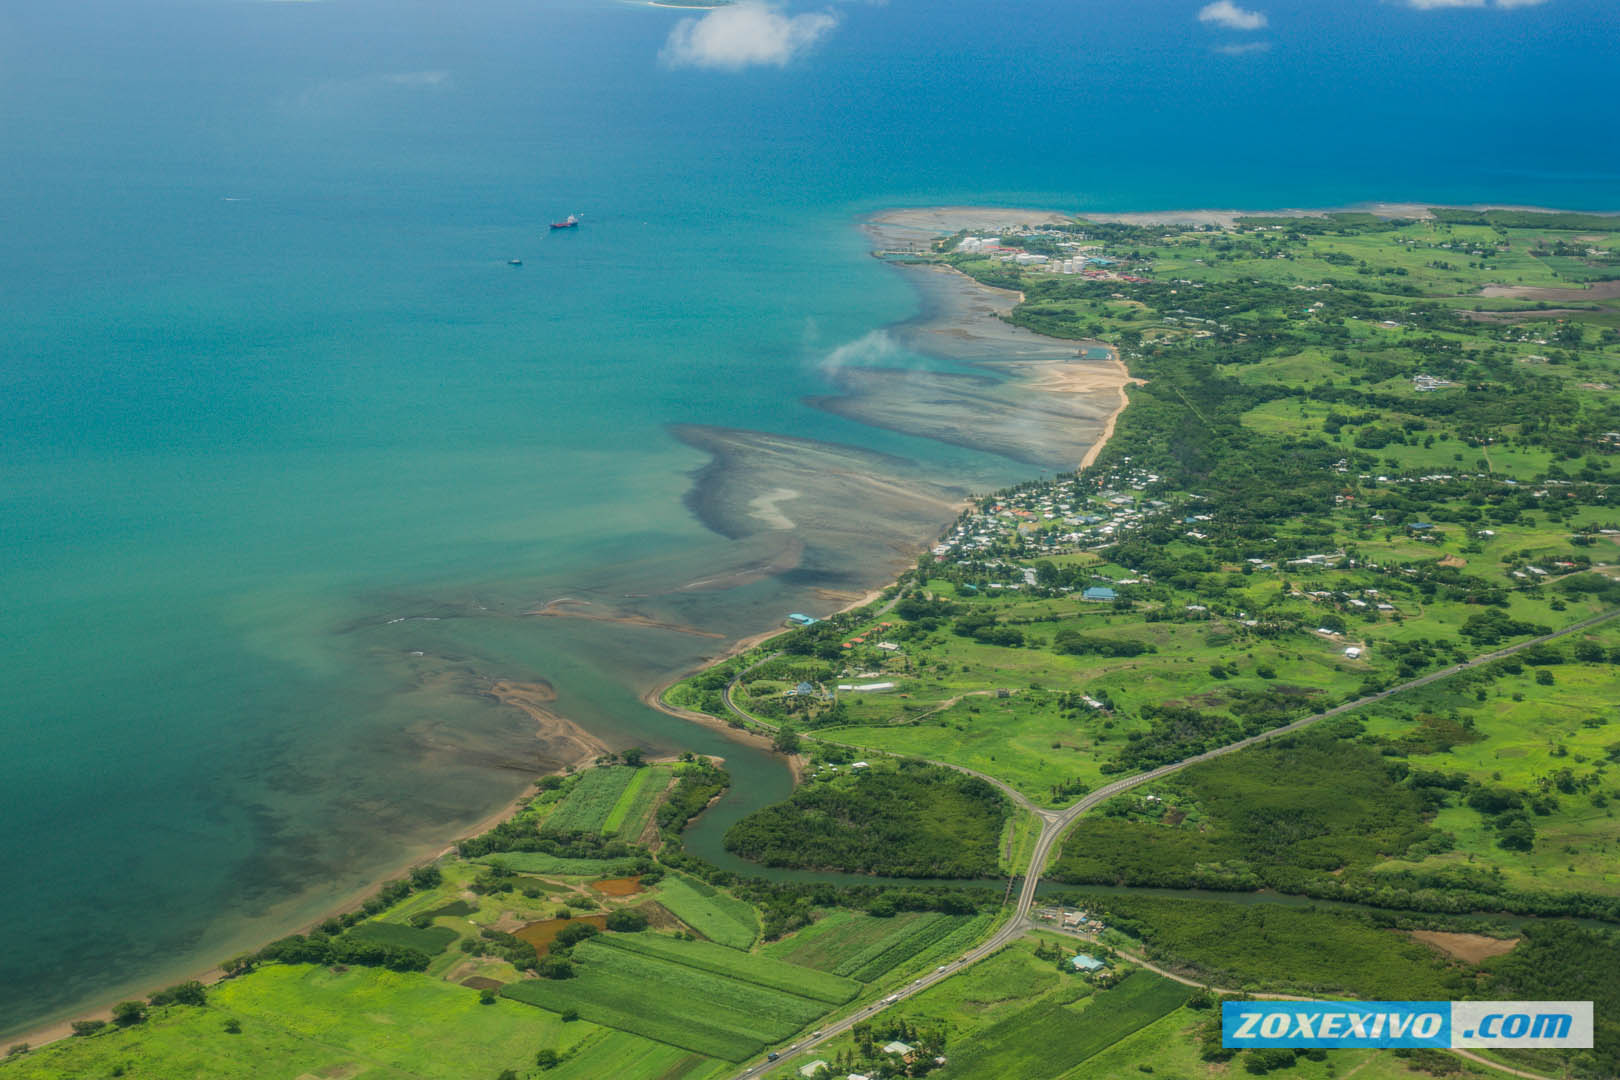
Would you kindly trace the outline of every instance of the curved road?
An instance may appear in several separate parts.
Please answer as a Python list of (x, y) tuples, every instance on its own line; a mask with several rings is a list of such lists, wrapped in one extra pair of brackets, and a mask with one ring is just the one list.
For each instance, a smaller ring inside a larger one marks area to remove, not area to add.
[[(990, 938), (956, 960), (922, 976), (891, 994), (823, 1027), (809, 1037), (783, 1047), (779, 1053), (782, 1058), (807, 1051), (838, 1036), (891, 1005), (912, 996), (1010, 944), (1030, 930), (1029, 914), (1045, 864), (1062, 833), (1081, 815), (1110, 798), (1155, 779), (1250, 746), (1299, 731), (1311, 725), (1514, 654), (1534, 646), (1576, 633), (1620, 615), (1620, 608), (1581, 620), (1564, 628), (1470, 659), (1245, 739), (1104, 785), (1062, 811), (1042, 809), (1001, 781), (987, 775), (945, 762), (933, 762), (986, 779), (1040, 818), (1043, 825), (1031, 856), (1030, 864), (1011, 916)], [(738, 679), (755, 665), (738, 673), (722, 693), (724, 705), (738, 717), (769, 729), (775, 726), (748, 713), (732, 701), (731, 691)], [(760, 1061), (736, 1075), (735, 1080), (750, 1080), (777, 1066), (777, 1061)], [(1472, 1061), (1523, 1077), (1534, 1076), (1458, 1050)]]

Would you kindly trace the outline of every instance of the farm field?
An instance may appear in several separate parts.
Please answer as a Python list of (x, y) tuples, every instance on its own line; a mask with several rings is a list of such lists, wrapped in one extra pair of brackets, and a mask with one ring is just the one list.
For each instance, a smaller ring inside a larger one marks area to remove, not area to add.
[(1128, 974), (1117, 986), (1087, 998), (1079, 1007), (1052, 999), (1032, 1006), (980, 1032), (972, 1042), (952, 1055), (950, 1062), (939, 1074), (943, 1077), (1015, 1076), (1036, 1080), (1063, 1076), (1076, 1066), (1143, 1027), (1180, 1008), (1190, 998), (1190, 989), (1143, 970)]
[(825, 1013), (829, 1004), (591, 940), (575, 948), (576, 977), (558, 981), (537, 979), (511, 984), (502, 989), (502, 995), (555, 1012), (573, 1008), (586, 1019), (698, 1053), (738, 1062), (760, 1051), (766, 1042), (785, 1038)]
[(834, 969), (834, 973), (867, 982), (876, 981), (897, 967), (909, 964), (916, 966), (927, 963), (933, 958), (951, 953), (970, 944), (986, 926), (991, 916), (953, 916), (937, 915), (931, 919), (914, 923), (899, 932), (881, 938), (842, 960)]
[(748, 949), (759, 936), (759, 918), (750, 905), (698, 880), (678, 874), (669, 874), (658, 887), (655, 895), (658, 902), (696, 931), (711, 941), (737, 949)]
[(919, 922), (931, 922), (948, 917), (934, 912), (903, 912), (889, 918), (880, 918), (849, 910), (834, 910), (823, 915), (810, 925), (785, 938), (764, 944), (762, 951), (765, 955), (830, 973), (847, 959), (879, 941), (907, 933)]
[(614, 934), (601, 937), (598, 944), (667, 961), (774, 990), (778, 990), (834, 1005), (849, 1001), (861, 988), (857, 982), (756, 954), (744, 954), (736, 950), (706, 942), (682, 940), (655, 934)]
[(627, 786), (604, 821), (602, 828), (603, 834), (628, 843), (636, 843), (648, 826), (659, 799), (669, 787), (675, 773), (671, 767), (659, 765), (639, 768), (637, 777)]
[(620, 799), (634, 783), (645, 783), (644, 769), (635, 769), (625, 766), (609, 766), (590, 769), (579, 774), (563, 799), (545, 820), (541, 830), (550, 833), (585, 832), (603, 832), (607, 821), (617, 808)]

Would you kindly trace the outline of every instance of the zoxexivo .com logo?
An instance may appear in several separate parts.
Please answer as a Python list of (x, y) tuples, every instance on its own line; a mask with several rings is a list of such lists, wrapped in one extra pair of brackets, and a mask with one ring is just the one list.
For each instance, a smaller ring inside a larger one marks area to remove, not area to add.
[(1246, 1001), (1222, 1003), (1222, 1046), (1229, 1049), (1272, 1048), (1591, 1048), (1593, 1044), (1592, 1002), (1268, 1002)]

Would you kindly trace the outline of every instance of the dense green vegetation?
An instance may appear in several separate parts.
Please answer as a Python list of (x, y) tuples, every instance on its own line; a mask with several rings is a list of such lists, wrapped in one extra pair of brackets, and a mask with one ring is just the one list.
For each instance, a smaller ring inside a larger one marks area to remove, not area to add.
[[(1620, 1076), (1620, 963), (1620, 934), (1583, 928), (1569, 923), (1552, 922), (1526, 926), (1521, 943), (1507, 954), (1485, 961), (1494, 997), (1507, 1000), (1590, 1000), (1594, 1001), (1595, 1050), (1566, 1054), (1580, 1076)], [(1537, 1066), (1553, 1055), (1542, 1052), (1522, 1055)]]
[(903, 760), (894, 768), (853, 770), (841, 778), (800, 788), (787, 802), (751, 814), (726, 832), (726, 849), (771, 866), (807, 867), (900, 876), (966, 878), (994, 875), (997, 871), (996, 845), (1011, 807), (1003, 795), (987, 782), (946, 768)]
[(1150, 959), (1186, 967), (1219, 986), (1237, 989), (1285, 990), (1306, 994), (1339, 994), (1381, 1000), (1442, 1000), (1480, 996), (1478, 983), (1470, 973), (1448, 966), (1431, 950), (1402, 933), (1343, 912), (1263, 903), (1245, 904), (1186, 898), (1081, 894), (1085, 907), (1104, 914), (1107, 922), (1144, 942)]
[(385, 921), (374, 921), (359, 924), (344, 935), (351, 940), (374, 942), (382, 945), (417, 951), (429, 956), (437, 955), (442, 952), (457, 939), (458, 935), (450, 928), (433, 926), (422, 928)]
[(1297, 892), (1322, 875), (1340, 876), (1347, 868), (1364, 866), (1436, 838), (1424, 822), (1425, 802), (1418, 789), (1399, 782), (1403, 773), (1376, 752), (1339, 738), (1337, 730), (1319, 729), (1196, 765), (1155, 785), (1117, 797), (1080, 821), (1068, 836), (1051, 876), (1068, 882), (1235, 889), (1273, 888)]

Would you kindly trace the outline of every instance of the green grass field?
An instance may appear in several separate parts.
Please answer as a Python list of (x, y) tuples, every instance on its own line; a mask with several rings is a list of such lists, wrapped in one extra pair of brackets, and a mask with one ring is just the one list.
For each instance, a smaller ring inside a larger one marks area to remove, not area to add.
[(736, 1069), (729, 1063), (613, 1029), (597, 1028), (592, 1024), (593, 1033), (577, 1045), (572, 1053), (557, 1067), (536, 1074), (548, 1080), (602, 1080), (609, 1077), (621, 1080), (713, 1080), (730, 1075)]
[(610, 815), (615, 811), (621, 797), (633, 783), (646, 781), (642, 769), (617, 766), (594, 768), (579, 774), (566, 796), (545, 820), (543, 830), (547, 832), (602, 832)]
[[(1544, 805), (1531, 816), (1536, 838), (1530, 850), (1504, 850), (1486, 818), (1459, 799), (1439, 810), (1433, 824), (1456, 838), (1454, 850), (1428, 855), (1414, 867), (1426, 870), (1468, 866), (1483, 858), (1501, 871), (1509, 885), (1525, 889), (1560, 888), (1607, 895), (1620, 894), (1620, 876), (1614, 872), (1620, 849), (1620, 820), (1615, 816), (1613, 789), (1600, 778), (1620, 737), (1620, 718), (1613, 706), (1620, 698), (1620, 665), (1572, 660), (1573, 643), (1563, 649), (1565, 662), (1542, 667), (1526, 666), (1517, 674), (1429, 687), (1394, 708), (1367, 709), (1363, 713), (1369, 737), (1403, 741), (1422, 726), (1421, 716), (1465, 716), (1471, 741), (1443, 747), (1414, 747), (1406, 758), (1412, 768), (1462, 774), (1477, 784), (1549, 795), (1556, 805)], [(1607, 654), (1620, 648), (1620, 628), (1605, 625), (1581, 637)], [(1390, 861), (1378, 870), (1410, 870), (1414, 863)], [(1535, 681), (1537, 670), (1547, 670), (1555, 681), (1547, 686)]]
[(659, 959), (774, 990), (778, 990), (834, 1005), (849, 1001), (861, 988), (858, 982), (757, 954), (748, 954), (708, 942), (683, 940), (656, 934), (611, 934), (600, 937), (600, 944)]
[[(355, 967), (339, 975), (326, 968), (271, 966), (211, 988), (205, 1007), (172, 1006), (134, 1028), (60, 1042), (0, 1065), (6, 1080), (89, 1080), (118, 1075), (175, 1080), (278, 1080), (309, 1076), (383, 1080), (464, 1080), (468, 1077), (493, 1077), (504, 1068), (524, 1069), (542, 1044), (566, 1051), (600, 1030), (588, 1023), (568, 1024), (508, 1001), (483, 1006), (474, 992), (419, 975)], [(241, 1024), (240, 1035), (224, 1030), (229, 1019)], [(641, 1053), (659, 1047), (642, 1040)]]
[(442, 952), (458, 938), (456, 932), (446, 927), (434, 926), (420, 929), (403, 924), (380, 921), (362, 922), (345, 933), (348, 937), (388, 945), (418, 950), (430, 956), (434, 956)]
[(738, 949), (748, 949), (759, 936), (759, 918), (751, 906), (698, 880), (677, 874), (669, 874), (658, 887), (654, 898), (694, 930), (716, 943)]

